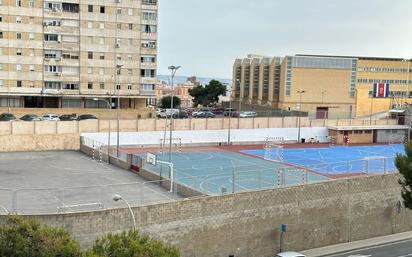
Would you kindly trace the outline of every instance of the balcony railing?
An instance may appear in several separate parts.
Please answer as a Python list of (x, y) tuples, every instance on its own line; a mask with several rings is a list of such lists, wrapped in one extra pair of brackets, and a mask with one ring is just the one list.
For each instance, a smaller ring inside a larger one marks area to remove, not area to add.
[(157, 4), (157, 0), (142, 0), (142, 4), (147, 5), (156, 5)]

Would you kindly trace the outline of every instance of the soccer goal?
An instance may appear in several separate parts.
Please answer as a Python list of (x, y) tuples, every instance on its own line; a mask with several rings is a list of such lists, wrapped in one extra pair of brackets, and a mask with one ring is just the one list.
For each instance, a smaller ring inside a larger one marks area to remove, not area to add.
[(337, 140), (335, 136), (328, 136), (329, 147), (330, 146), (335, 146), (337, 142)]
[[(165, 138), (167, 139), (160, 139), (160, 143), (158, 152), (160, 153), (169, 152), (170, 150), (170, 138)], [(174, 152), (179, 152), (180, 154), (182, 147), (182, 142), (181, 138), (172, 138), (171, 143), (172, 143), (172, 147), (171, 151)]]
[(279, 161), (279, 162), (283, 161), (283, 148), (284, 138), (282, 137), (267, 137), (265, 141), (264, 150), (264, 160)]

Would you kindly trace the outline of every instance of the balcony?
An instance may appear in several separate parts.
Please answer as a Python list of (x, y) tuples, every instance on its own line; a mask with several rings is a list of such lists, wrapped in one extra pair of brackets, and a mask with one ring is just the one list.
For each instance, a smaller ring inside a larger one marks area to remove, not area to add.
[(145, 96), (154, 96), (152, 97), (156, 96), (156, 94), (155, 90), (140, 90), (140, 95)]

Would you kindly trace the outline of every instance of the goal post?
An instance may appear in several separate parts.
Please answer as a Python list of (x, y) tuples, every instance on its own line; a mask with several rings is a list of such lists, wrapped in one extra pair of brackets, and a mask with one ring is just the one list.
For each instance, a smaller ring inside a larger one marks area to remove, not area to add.
[[(158, 152), (160, 153), (169, 152), (170, 150), (170, 138), (165, 138), (167, 139), (160, 139), (159, 149)], [(181, 138), (172, 138), (171, 143), (172, 141), (172, 147), (171, 151), (180, 153), (182, 148), (182, 142)]]
[(275, 161), (279, 161), (279, 162), (283, 161), (283, 148), (284, 138), (282, 137), (267, 137), (265, 141), (264, 150), (264, 159), (266, 160)]

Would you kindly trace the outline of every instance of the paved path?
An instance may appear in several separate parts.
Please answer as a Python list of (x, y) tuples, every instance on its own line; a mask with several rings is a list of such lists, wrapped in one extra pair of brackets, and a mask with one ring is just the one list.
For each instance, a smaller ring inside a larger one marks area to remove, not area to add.
[(353, 242), (335, 245), (304, 251), (302, 252), (309, 257), (322, 257), (320, 256), (336, 257), (405, 257), (412, 256), (412, 230), (411, 232), (407, 232), (369, 239)]

